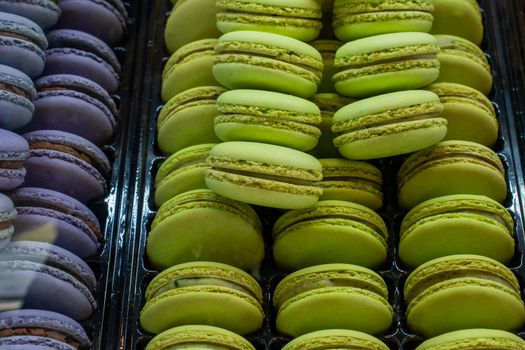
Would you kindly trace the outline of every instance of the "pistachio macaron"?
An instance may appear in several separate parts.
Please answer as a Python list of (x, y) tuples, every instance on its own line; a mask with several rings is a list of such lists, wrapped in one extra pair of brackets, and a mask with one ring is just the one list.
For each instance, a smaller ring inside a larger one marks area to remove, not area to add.
[(483, 37), (483, 18), (480, 10), (480, 6), (477, 1), (469, 0), (432, 0), (434, 9), (433, 14), (434, 19), (430, 33), (435, 34), (445, 34), (458, 36), (466, 39), (477, 45), (481, 44)]
[(365, 333), (351, 330), (337, 329), (329, 329), (308, 333), (294, 339), (284, 346), (281, 350), (316, 350), (321, 346), (326, 349), (343, 349), (347, 347), (365, 350), (388, 350), (389, 348), (383, 342), (376, 338)]
[(262, 307), (262, 292), (260, 286), (254, 278), (245, 272), (234, 267), (223, 264), (208, 262), (193, 262), (174, 266), (158, 274), (147, 287), (145, 295), (146, 301), (140, 315), (140, 323), (144, 330), (157, 334), (173, 327), (192, 324), (215, 326), (223, 328), (239, 334), (245, 334), (253, 332), (261, 327), (264, 315)]
[(283, 279), (278, 285), (273, 295), (273, 304), (278, 311), (276, 321), (277, 329), (280, 333), (294, 337), (311, 332), (326, 329), (348, 329), (372, 334), (376, 334), (389, 328), (393, 319), (393, 313), (392, 308), (388, 302), (388, 291), (385, 283), (381, 276), (371, 270), (358, 266), (346, 264), (328, 264), (311, 267), (294, 272)]
[(427, 340), (418, 346), (415, 350), (426, 350), (453, 349), (457, 348), (462, 349), (482, 349), (491, 350), (506, 349), (525, 350), (525, 341), (518, 336), (512, 333), (504, 331), (492, 329), (475, 328), (456, 331), (447, 333)]
[(518, 329), (525, 321), (525, 306), (520, 294), (520, 287), (517, 279), (511, 270), (504, 265), (492, 259), (477, 255), (453, 255), (432, 260), (420, 266), (408, 276), (404, 288), (404, 297), (408, 307), (406, 313), (408, 325), (411, 330), (426, 337), (433, 337), (444, 333), (463, 329), (476, 328), (484, 328), (506, 330)]

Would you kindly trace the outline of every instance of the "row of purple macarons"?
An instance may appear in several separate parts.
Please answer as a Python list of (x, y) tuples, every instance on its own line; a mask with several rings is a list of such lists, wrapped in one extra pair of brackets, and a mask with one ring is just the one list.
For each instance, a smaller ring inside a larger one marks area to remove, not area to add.
[(43, 0), (39, 1), (0, 1), (0, 30), (0, 214), (0, 312), (0, 345), (1, 349), (89, 349), (92, 344), (87, 332), (79, 323), (91, 319), (97, 308), (97, 275), (84, 259), (96, 261), (104, 240), (102, 220), (87, 206), (90, 201), (102, 199), (109, 189), (110, 160), (101, 148), (113, 142), (117, 129), (118, 107), (112, 96), (119, 88), (121, 67), (119, 59), (111, 47), (122, 41), (126, 31), (127, 11), (121, 0)]

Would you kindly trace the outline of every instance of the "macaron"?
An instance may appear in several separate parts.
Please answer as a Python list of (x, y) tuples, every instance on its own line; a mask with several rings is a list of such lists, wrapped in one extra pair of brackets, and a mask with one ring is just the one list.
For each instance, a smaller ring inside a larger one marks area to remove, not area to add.
[(17, 212), (15, 208), (13, 203), (9, 197), (1, 193), (0, 194), (0, 250), (4, 248), (10, 241), (14, 231), (13, 220), (15, 220), (17, 216)]
[(48, 43), (45, 35), (39, 25), (29, 19), (13, 14), (4, 12), (0, 12), (0, 38), (2, 42), (0, 46), (0, 63), (12, 67), (21, 71), (26, 74), (31, 78), (36, 78), (41, 74), (44, 68), (45, 55), (44, 51), (47, 47)]
[(449, 349), (455, 348), (464, 349), (485, 349), (489, 350), (506, 349), (512, 349), (521, 350), (525, 349), (525, 341), (518, 336), (509, 332), (492, 329), (478, 329), (469, 329), (450, 332), (427, 340), (417, 347), (416, 350), (426, 350)]
[(308, 333), (294, 339), (284, 346), (281, 350), (315, 350), (320, 344), (327, 349), (343, 349), (346, 347), (352, 347), (364, 350), (387, 350), (389, 349), (383, 342), (376, 338), (365, 333), (351, 330), (337, 329), (329, 329)]
[(64, 193), (84, 203), (94, 199), (99, 199), (104, 195), (107, 185), (105, 178), (108, 174), (110, 169), (109, 160), (99, 148), (87, 140), (79, 136), (65, 132), (53, 130), (40, 130), (24, 134), (31, 148), (30, 155), (25, 164), (27, 171), (25, 186), (32, 187), (40, 187)]
[(323, 180), (316, 184), (324, 190), (319, 200), (338, 200), (347, 201), (363, 205), (373, 210), (380, 209), (383, 205), (383, 194), (382, 189), (383, 179), (381, 171), (373, 165), (362, 161), (355, 161), (338, 158), (324, 158), (319, 160), (322, 166)]
[(140, 314), (140, 323), (143, 329), (151, 333), (157, 334), (165, 331), (173, 327), (192, 324), (214, 326), (226, 329), (241, 335), (254, 332), (261, 327), (264, 316), (262, 305), (262, 292), (260, 286), (254, 278), (245, 272), (229, 265), (210, 262), (194, 262), (175, 266), (158, 274), (149, 284), (145, 294), (146, 302)]
[(97, 37), (108, 44), (112, 46), (121, 41), (126, 31), (126, 21), (127, 13), (124, 6), (120, 0), (61, 0), (58, 5), (60, 6), (62, 13), (55, 27), (57, 29), (72, 29), (88, 33)]
[(475, 328), (484, 328), (504, 330), (515, 330), (522, 326), (525, 321), (525, 307), (520, 295), (520, 287), (517, 279), (510, 269), (495, 260), (486, 257), (475, 255), (453, 255), (436, 259), (423, 264), (410, 274), (405, 283), (404, 290), (405, 301), (408, 306), (406, 313), (408, 325), (411, 330), (428, 338), (448, 332), (464, 329)]
[(173, 1), (174, 5), (165, 24), (164, 31), (164, 41), (167, 49), (170, 54), (174, 52), (181, 47), (194, 41), (209, 38), (218, 38), (221, 34), (216, 25), (216, 15), (220, 10), (215, 0), (183, 0), (179, 1)]
[(207, 189), (204, 179), (204, 169), (210, 168), (206, 161), (211, 149), (215, 144), (201, 144), (182, 149), (165, 160), (161, 165), (155, 177), (155, 203), (158, 208), (171, 198), (188, 191), (199, 189)]
[(392, 308), (388, 302), (388, 292), (386, 284), (379, 274), (366, 268), (347, 264), (328, 264), (311, 267), (294, 272), (283, 279), (277, 286), (273, 295), (273, 305), (278, 311), (276, 321), (277, 330), (282, 334), (295, 337), (315, 331), (330, 329), (345, 329), (374, 334), (387, 330), (391, 325), (393, 318)]
[(267, 32), (283, 35), (306, 42), (316, 39), (319, 35), (322, 26), (321, 19), (322, 15), (321, 2), (314, 0), (296, 0), (292, 4), (284, 0), (261, 0), (249, 1), (217, 0), (217, 5), (221, 10), (217, 15), (217, 28), (223, 33), (225, 33), (242, 30), (249, 30)]
[(71, 318), (61, 314), (45, 310), (27, 309), (0, 312), (0, 339), (6, 337), (35, 336), (39, 336), (65, 343), (76, 349), (84, 350), (90, 348), (91, 342), (82, 326), (77, 322)]
[(162, 108), (157, 119), (157, 140), (159, 148), (163, 154), (170, 155), (190, 146), (207, 143), (216, 143), (221, 141), (214, 133), (214, 119), (219, 113), (216, 104), (218, 96), (227, 90), (218, 86), (201, 86), (186, 90), (174, 96)]
[(440, 71), (440, 63), (437, 55), (439, 51), (438, 40), (430, 34), (414, 32), (383, 34), (355, 40), (347, 43), (337, 50), (334, 64), (338, 71), (333, 77), (336, 91), (343, 95), (358, 98), (367, 97), (402, 90), (416, 89), (431, 83), (438, 78)]
[(484, 195), (498, 202), (503, 202), (507, 195), (507, 186), (505, 178), (505, 169), (503, 163), (495, 152), (487, 147), (473, 142), (449, 140), (441, 142), (429, 148), (420, 151), (413, 154), (404, 161), (397, 175), (398, 199), (399, 205), (405, 209), (409, 209), (426, 200), (447, 195), (462, 194)]
[(262, 235), (262, 225), (255, 211), (247, 204), (235, 201), (218, 195), (207, 189), (201, 189), (183, 193), (168, 200), (159, 209), (151, 225), (151, 229), (147, 240), (146, 251), (149, 262), (154, 268), (163, 270), (177, 264), (200, 260), (212, 261), (229, 264), (244, 270), (254, 270), (259, 267), (264, 255), (264, 245)]
[(34, 110), (34, 106), (32, 102), (36, 96), (36, 91), (34, 87), (33, 82), (27, 75), (20, 71), (11, 67), (0, 64), (0, 124), (0, 128), (11, 130), (17, 129), (23, 127), (31, 120)]
[(25, 162), (29, 156), (29, 143), (21, 136), (8, 130), (0, 129), (0, 190), (11, 190), (21, 185), (24, 181), (26, 174)]
[(313, 102), (294, 96), (271, 91), (239, 89), (228, 91), (220, 95), (217, 100), (217, 108), (220, 114), (214, 118), (214, 125), (215, 134), (223, 141), (251, 141), (278, 145), (295, 149), (301, 151), (307, 151), (315, 147), (321, 133), (317, 125), (322, 121), (320, 110)]
[(13, 222), (15, 227), (15, 240), (31, 240), (51, 243), (72, 252), (82, 258), (90, 257), (96, 255), (99, 246), (99, 242), (103, 240), (103, 236), (99, 222), (93, 212), (83, 204), (75, 199), (62, 193), (42, 188), (22, 187), (9, 194), (19, 214)]
[(46, 62), (44, 71), (44, 75), (63, 74), (69, 74), (81, 76), (89, 79), (95, 82), (111, 93), (118, 89), (121, 66), (112, 49), (105, 43), (96, 37), (80, 31), (67, 29), (58, 29), (48, 33), (49, 48), (46, 52)]
[(344, 43), (336, 40), (322, 40), (316, 40), (310, 43), (317, 51), (321, 54), (323, 62), (323, 68), (322, 79), (317, 91), (317, 93), (334, 93), (335, 89), (334, 84), (332, 80), (333, 75), (336, 73), (336, 69), (334, 65), (335, 53)]
[(225, 34), (220, 37), (215, 50), (217, 55), (213, 65), (213, 75), (218, 82), (229, 89), (256, 89), (274, 91), (293, 95), (304, 98), (308, 98), (315, 94), (321, 81), (323, 68), (322, 57), (318, 51), (308, 44), (293, 38), (277, 34), (253, 31), (238, 31)]
[(11, 0), (2, 0), (0, 3), (0, 11), (11, 13), (30, 19), (44, 29), (47, 29), (55, 24), (60, 16), (61, 12), (60, 8), (54, 0), (19, 0), (15, 1)]
[(386, 261), (387, 249), (388, 231), (384, 222), (380, 216), (371, 210), (361, 205), (345, 201), (331, 200), (317, 202), (312, 208), (288, 211), (277, 220), (272, 230), (273, 240), (273, 255), (278, 267), (288, 271), (293, 271), (310, 266), (333, 263), (348, 263), (371, 268), (377, 268)]
[(183, 346), (192, 349), (205, 349), (218, 350), (226, 348), (233, 350), (255, 350), (255, 348), (244, 338), (234, 333), (221, 328), (209, 326), (197, 325), (190, 325), (188, 326), (181, 326), (172, 328), (154, 337), (146, 346), (146, 350), (168, 350), (178, 346)]
[(167, 61), (162, 73), (162, 77), (161, 96), (163, 101), (166, 102), (176, 95), (189, 89), (201, 86), (214, 86), (218, 85), (212, 73), (212, 68), (215, 55), (214, 49), (218, 39), (207, 38), (188, 43), (181, 47), (174, 52)]
[(498, 136), (499, 125), (494, 107), (489, 99), (479, 91), (464, 85), (452, 83), (434, 83), (425, 88), (438, 95), (443, 105), (443, 111), (440, 116), (447, 119), (447, 134), (443, 140), (463, 140), (475, 142), (491, 147), (495, 144)]
[(434, 7), (433, 15), (434, 21), (430, 32), (433, 34), (445, 34), (458, 36), (466, 39), (477, 45), (481, 44), (483, 37), (483, 20), (478, 1), (464, 0), (432, 0)]
[(35, 82), (38, 92), (37, 97), (34, 102), (35, 106), (35, 112), (31, 121), (23, 130), (32, 131), (46, 129), (59, 130), (77, 135), (86, 139), (99, 146), (110, 143), (117, 127), (117, 120), (118, 112), (114, 101), (102, 87), (93, 81), (79, 76), (66, 74), (60, 74), (42, 77)]
[(409, 153), (429, 147), (441, 141), (447, 133), (447, 120), (441, 117), (443, 106), (438, 96), (430, 91), (422, 90), (406, 90), (376, 96), (354, 102), (338, 110), (333, 116), (332, 131), (338, 135), (334, 140), (334, 144), (345, 158), (360, 160), (382, 158)]
[(318, 106), (321, 112), (322, 121), (319, 127), (321, 131), (321, 135), (315, 148), (308, 152), (318, 158), (333, 158), (340, 157), (338, 150), (332, 142), (336, 135), (331, 131), (332, 123), (332, 118), (335, 112), (346, 105), (355, 101), (354, 99), (334, 93), (317, 93), (310, 100)]
[(209, 188), (220, 195), (247, 203), (276, 208), (287, 209), (307, 208), (315, 204), (322, 193), (322, 189), (313, 183), (322, 179), (322, 167), (319, 161), (311, 155), (285, 147), (261, 143), (237, 141), (232, 141), (219, 144), (213, 147), (207, 160), (212, 169), (205, 169), (205, 182)]
[(439, 76), (435, 82), (443, 82), (456, 83), (466, 85), (475, 89), (486, 95), (491, 92), (493, 80), (490, 65), (484, 53), (478, 46), (471, 42), (460, 37), (449, 35), (436, 35), (437, 40), (440, 47), (440, 51), (437, 57), (440, 63)]
[(414, 1), (406, 0), (389, 1), (373, 0), (359, 1), (351, 0), (335, 0), (333, 7), (333, 17), (332, 26), (336, 37), (340, 40), (346, 42), (366, 37), (388, 33), (405, 32), (429, 32), (432, 27), (433, 21), (433, 0)]
[(474, 254), (486, 256), (507, 264), (514, 254), (514, 222), (510, 213), (499, 203), (485, 196), (460, 194), (440, 197), (423, 202), (414, 208), (404, 217), (400, 230), (399, 256), (404, 263), (412, 267), (416, 267), (432, 259), (448, 255), (461, 254)]
[[(85, 276), (94, 279), (93, 273), (81, 259), (62, 249), (48, 244), (37, 242), (13, 242), (8, 245), (0, 256), (0, 276), (2, 283), (0, 283), (0, 294), (4, 300), (11, 301), (16, 308), (22, 307), (53, 311), (68, 316), (78, 321), (90, 319), (96, 307), (96, 302), (90, 289), (86, 282)], [(76, 267), (83, 267), (82, 271)]]
[(63, 342), (48, 338), (39, 336), (9, 336), (11, 337), (0, 338), (0, 348), (7, 350), (19, 350), (23, 349), (40, 350), (75, 350), (75, 348)]

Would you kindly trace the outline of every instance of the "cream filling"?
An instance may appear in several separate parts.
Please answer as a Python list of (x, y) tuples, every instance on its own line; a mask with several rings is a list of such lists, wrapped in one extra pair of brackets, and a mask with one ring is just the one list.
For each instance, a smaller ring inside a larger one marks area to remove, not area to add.
[(257, 299), (257, 298), (252, 292), (240, 285), (233, 282), (215, 278), (201, 277), (203, 278), (183, 278), (179, 279), (171, 280), (159, 287), (152, 295), (149, 299), (152, 299), (164, 293), (174, 289), (187, 287), (200, 286), (211, 286), (224, 287), (236, 290), (242, 292), (251, 296)]

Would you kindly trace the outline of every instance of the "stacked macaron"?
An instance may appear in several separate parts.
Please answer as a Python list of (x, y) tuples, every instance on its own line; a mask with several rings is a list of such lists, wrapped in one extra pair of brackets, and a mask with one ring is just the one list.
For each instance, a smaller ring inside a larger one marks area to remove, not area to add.
[(86, 204), (102, 199), (109, 189), (110, 161), (101, 147), (112, 143), (117, 130), (117, 108), (112, 94), (117, 92), (119, 85), (120, 62), (112, 48), (123, 39), (126, 26), (126, 10), (120, 0), (98, 0), (30, 1), (0, 1), (0, 22), (2, 42), (0, 62), (0, 129), (0, 191), (10, 191), (1, 195), (0, 276), (0, 292), (3, 309), (21, 309), (0, 314), (0, 347), (71, 349), (87, 349), (91, 342), (82, 328), (77, 322), (91, 319), (96, 309), (97, 276), (83, 259), (91, 259), (98, 256), (104, 237), (99, 220)]

